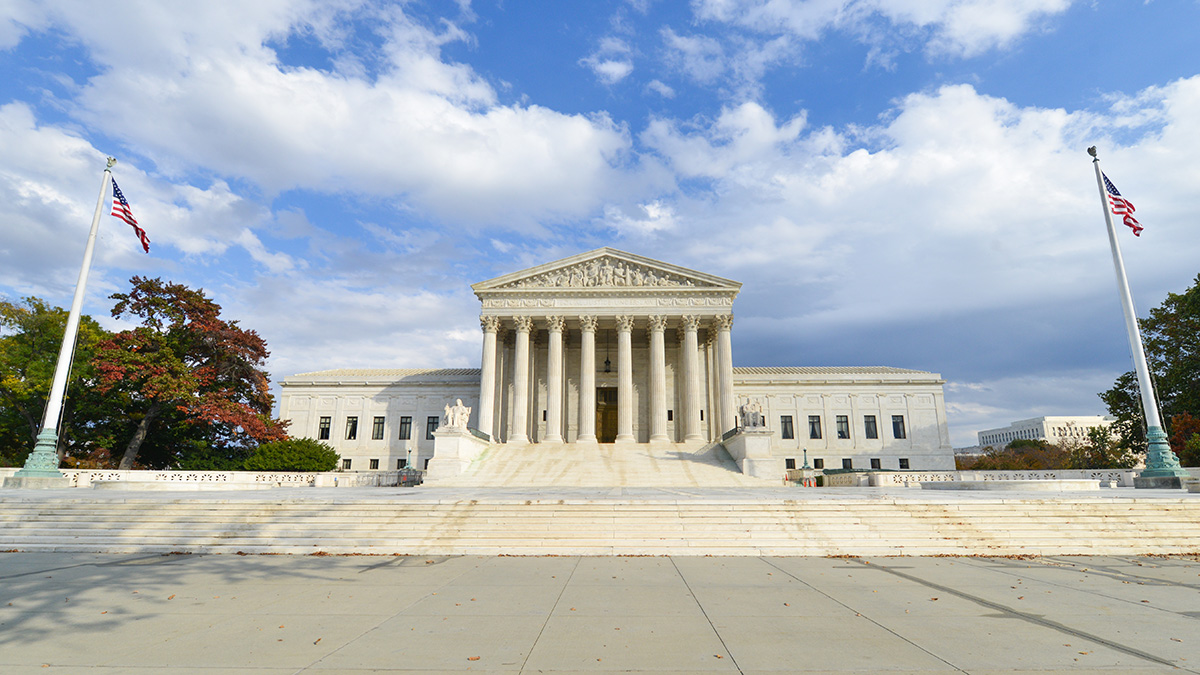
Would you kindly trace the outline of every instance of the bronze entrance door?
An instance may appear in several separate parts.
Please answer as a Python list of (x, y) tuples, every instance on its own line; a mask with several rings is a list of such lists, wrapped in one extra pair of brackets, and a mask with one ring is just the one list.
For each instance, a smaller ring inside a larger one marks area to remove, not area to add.
[(617, 387), (597, 387), (596, 394), (596, 426), (597, 442), (602, 443), (614, 443), (617, 435), (618, 408), (617, 403)]

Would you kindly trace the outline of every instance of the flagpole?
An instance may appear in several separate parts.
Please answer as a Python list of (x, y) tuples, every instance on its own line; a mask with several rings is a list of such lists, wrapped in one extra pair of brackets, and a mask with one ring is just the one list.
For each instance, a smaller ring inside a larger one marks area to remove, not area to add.
[(57, 451), (58, 441), (58, 427), (62, 411), (62, 405), (77, 338), (87, 278), (89, 273), (99, 226), (111, 178), (111, 167), (117, 162), (114, 158), (108, 157), (97, 202), (71, 307), (65, 327), (63, 339), (43, 417), (42, 427), (33, 450), (27, 459), (23, 468), (14, 474), (13, 478), (35, 480), (15, 482), (30, 487), (39, 482), (48, 485), (60, 481), (45, 481), (45, 479), (65, 479), (64, 475), (58, 470), (59, 460)]
[(1181, 478), (1189, 477), (1170, 448), (1162, 423), (1147, 364), (1134, 306), (1112, 217), (1095, 146), (1087, 149), (1092, 158), (1106, 224), (1123, 312), (1140, 391), (1142, 406), (1147, 427), (1146, 435), (1148, 443), (1146, 467), (1135, 480), (1136, 487), (1181, 487)]

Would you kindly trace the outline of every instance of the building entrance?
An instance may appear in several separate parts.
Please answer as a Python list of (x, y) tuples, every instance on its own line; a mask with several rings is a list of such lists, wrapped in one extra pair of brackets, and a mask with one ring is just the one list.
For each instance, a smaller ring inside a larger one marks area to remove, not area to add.
[(596, 426), (597, 442), (602, 443), (614, 443), (617, 435), (618, 420), (617, 387), (596, 387)]

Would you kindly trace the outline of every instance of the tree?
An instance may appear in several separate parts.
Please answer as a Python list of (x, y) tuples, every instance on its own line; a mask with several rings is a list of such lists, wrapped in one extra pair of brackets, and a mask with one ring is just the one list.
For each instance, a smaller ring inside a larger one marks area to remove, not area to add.
[(313, 472), (330, 471), (336, 468), (339, 457), (335, 450), (329, 445), (313, 439), (303, 438), (277, 441), (261, 444), (245, 462), (245, 469), (257, 471), (294, 471)]
[(982, 456), (972, 462), (963, 462), (961, 470), (1047, 470), (1068, 468), (1069, 464), (1069, 452), (1044, 440), (1024, 439), (1016, 439), (1003, 448), (991, 448)]
[[(39, 432), (64, 333), (68, 312), (35, 297), (27, 297), (20, 303), (0, 301), (0, 459), (6, 463), (21, 464), (31, 448)], [(92, 361), (96, 345), (111, 335), (89, 317), (81, 316), (64, 405), (59, 438), (59, 455), (94, 451), (96, 443), (103, 445), (104, 437), (96, 431), (96, 415), (102, 411), (93, 388), (95, 373)]]
[[(1176, 417), (1185, 414), (1200, 415), (1200, 274), (1183, 294), (1170, 293), (1160, 306), (1152, 309), (1148, 317), (1139, 321), (1148, 363), (1164, 419), (1174, 425)], [(1115, 427), (1119, 445), (1124, 448), (1144, 453), (1146, 449), (1144, 414), (1141, 408), (1136, 377), (1132, 371), (1119, 376), (1112, 388), (1099, 395), (1117, 420)], [(1189, 439), (1175, 434), (1172, 438), (1172, 448), (1177, 455), (1186, 454), (1186, 444)]]
[(1135, 467), (1138, 461), (1138, 455), (1119, 443), (1110, 427), (1102, 425), (1088, 429), (1086, 441), (1079, 442), (1070, 448), (1071, 467), (1077, 469), (1125, 469)]
[(114, 294), (113, 318), (136, 317), (142, 325), (116, 334), (98, 344), (95, 362), (98, 390), (124, 412), (128, 438), (118, 468), (129, 469), (137, 462), (145, 466), (180, 466), (197, 460), (197, 454), (215, 455), (217, 460), (239, 463), (254, 444), (286, 438), (284, 423), (269, 418), (272, 405), (268, 377), (262, 368), (269, 353), (257, 333), (220, 318), (220, 307), (200, 291), (178, 284), (134, 276), (130, 292)]

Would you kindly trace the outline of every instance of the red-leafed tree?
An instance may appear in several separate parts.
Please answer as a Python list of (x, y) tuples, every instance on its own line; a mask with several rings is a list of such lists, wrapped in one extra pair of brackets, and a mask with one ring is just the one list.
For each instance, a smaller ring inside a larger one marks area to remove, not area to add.
[(142, 325), (116, 334), (97, 345), (95, 360), (98, 390), (124, 411), (129, 438), (118, 466), (125, 470), (135, 465), (204, 467), (204, 463), (189, 455), (244, 455), (259, 443), (286, 438), (284, 423), (270, 418), (272, 403), (268, 378), (263, 368), (268, 353), (265, 342), (257, 333), (220, 318), (220, 307), (201, 291), (156, 279), (133, 277), (131, 292), (114, 294), (114, 318), (137, 318)]

